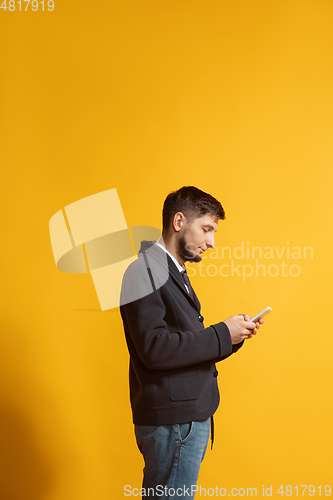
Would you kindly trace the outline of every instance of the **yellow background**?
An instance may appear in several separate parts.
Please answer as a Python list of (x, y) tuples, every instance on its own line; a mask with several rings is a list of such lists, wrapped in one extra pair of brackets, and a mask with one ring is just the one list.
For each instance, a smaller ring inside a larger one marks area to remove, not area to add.
[[(253, 315), (268, 305), (274, 308), (256, 337), (246, 342), (239, 353), (218, 365), (221, 403), (216, 415), (216, 440), (213, 451), (208, 450), (197, 482), (204, 487), (257, 487), (260, 498), (263, 484), (277, 490), (280, 485), (332, 485), (332, 330), (331, 326), (332, 282), (332, 218), (333, 4), (330, 0), (237, 1), (181, 0), (119, 1), (55, 0), (54, 12), (0, 12), (1, 54), (1, 147), (2, 263), (0, 367), (1, 500), (101, 500), (123, 498), (124, 485), (140, 488), (143, 463), (134, 438), (128, 391), (128, 358), (119, 310), (101, 312), (90, 275), (61, 274), (55, 267), (47, 225), (53, 214), (71, 202), (108, 189), (117, 188), (128, 225), (161, 226), (161, 208), (167, 193), (184, 185), (194, 185), (220, 199), (228, 218), (219, 224), (216, 247), (246, 245), (267, 247), (313, 247), (313, 258), (292, 261), (302, 269), (298, 277), (192, 277), (192, 283), (201, 301), (206, 326), (243, 311)], [(262, 263), (280, 265), (280, 259)]]

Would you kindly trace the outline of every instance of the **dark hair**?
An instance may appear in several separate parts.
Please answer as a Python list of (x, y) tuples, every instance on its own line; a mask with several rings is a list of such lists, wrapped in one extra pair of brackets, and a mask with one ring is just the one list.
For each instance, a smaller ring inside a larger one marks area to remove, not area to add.
[(225, 219), (225, 212), (220, 202), (210, 195), (193, 186), (185, 186), (173, 192), (168, 195), (164, 202), (162, 214), (163, 224), (163, 232), (169, 229), (171, 223), (174, 216), (177, 212), (182, 212), (188, 221), (192, 221), (197, 218), (209, 213), (216, 217), (218, 219)]

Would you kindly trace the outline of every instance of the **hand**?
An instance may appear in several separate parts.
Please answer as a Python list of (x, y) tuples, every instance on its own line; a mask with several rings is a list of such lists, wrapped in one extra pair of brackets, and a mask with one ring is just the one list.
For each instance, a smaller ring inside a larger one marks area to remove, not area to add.
[[(251, 338), (256, 334), (258, 329), (259, 329), (260, 325), (264, 323), (264, 320), (261, 318), (259, 318), (256, 322), (256, 327), (253, 331), (247, 338)], [(250, 321), (250, 318), (248, 314), (240, 314), (244, 317), (245, 321)]]
[(256, 323), (250, 321), (250, 318), (248, 314), (240, 314), (236, 316), (232, 316), (224, 321), (224, 322), (228, 327), (233, 345), (239, 343), (245, 339), (252, 338), (257, 332), (257, 330), (263, 322), (262, 318)]

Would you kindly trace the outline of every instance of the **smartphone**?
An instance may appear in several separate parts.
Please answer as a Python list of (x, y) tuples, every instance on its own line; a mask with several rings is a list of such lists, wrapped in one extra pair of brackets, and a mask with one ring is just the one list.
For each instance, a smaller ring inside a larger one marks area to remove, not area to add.
[(249, 320), (255, 322), (260, 318), (261, 318), (266, 315), (273, 310), (271, 309), (273, 308), (267, 307), (265, 309), (253, 317)]

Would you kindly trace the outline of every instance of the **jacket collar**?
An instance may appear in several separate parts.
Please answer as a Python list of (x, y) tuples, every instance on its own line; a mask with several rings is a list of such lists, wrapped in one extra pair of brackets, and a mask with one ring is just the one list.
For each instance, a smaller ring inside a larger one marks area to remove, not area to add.
[(174, 281), (178, 286), (191, 304), (193, 306), (200, 312), (200, 303), (192, 287), (194, 297), (194, 301), (185, 289), (183, 281), (181, 277), (180, 272), (175, 264), (171, 258), (159, 245), (155, 245), (156, 241), (142, 241), (139, 253), (148, 252), (149, 256), (153, 258), (157, 261), (165, 268), (165, 255), (167, 258), (168, 268), (169, 274)]

